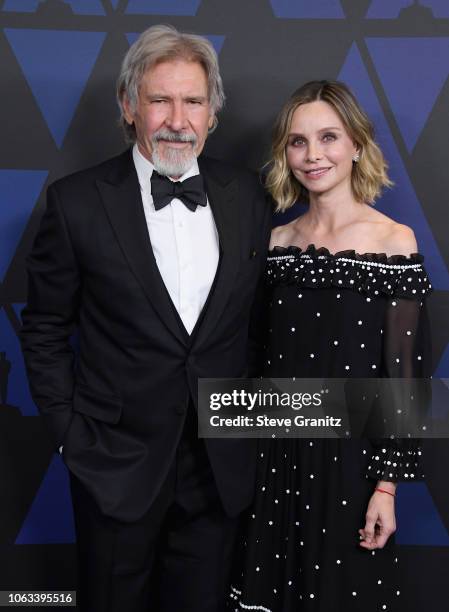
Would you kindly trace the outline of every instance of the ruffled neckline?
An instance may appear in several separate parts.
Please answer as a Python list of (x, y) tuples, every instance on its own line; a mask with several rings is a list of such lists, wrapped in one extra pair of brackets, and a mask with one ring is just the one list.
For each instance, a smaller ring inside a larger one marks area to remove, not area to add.
[(324, 257), (333, 260), (337, 260), (342, 258), (353, 259), (357, 261), (364, 261), (372, 263), (378, 263), (398, 265), (411, 264), (420, 264), (424, 262), (424, 256), (419, 253), (413, 253), (408, 256), (399, 254), (388, 256), (384, 253), (372, 253), (368, 252), (361, 254), (352, 249), (344, 250), (332, 253), (325, 247), (316, 248), (312, 242), (304, 250), (300, 247), (292, 245), (286, 247), (276, 246), (268, 251), (268, 257), (272, 257), (290, 255), (296, 256), (305, 255), (309, 256), (313, 258), (318, 257)]
[(317, 248), (312, 243), (304, 250), (297, 246), (275, 247), (269, 251), (267, 262), (266, 277), (269, 286), (292, 284), (312, 288), (323, 288), (350, 289), (374, 297), (383, 295), (416, 299), (420, 299), (431, 293), (432, 287), (422, 263), (424, 259), (420, 253), (414, 253), (409, 256), (401, 255), (388, 256), (384, 253), (370, 253), (360, 254), (352, 250), (344, 250), (333, 254), (325, 247)]

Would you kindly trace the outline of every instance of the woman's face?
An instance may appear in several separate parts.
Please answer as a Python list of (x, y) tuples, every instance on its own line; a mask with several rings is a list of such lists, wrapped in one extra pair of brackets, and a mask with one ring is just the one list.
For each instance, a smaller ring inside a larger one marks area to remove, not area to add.
[(294, 112), (288, 138), (286, 152), (288, 165), (296, 178), (310, 193), (318, 195), (331, 192), (336, 189), (348, 189), (348, 196), (351, 192), (352, 157), (357, 153), (357, 147), (350, 137), (337, 113), (329, 104), (323, 101), (316, 101), (299, 106)]

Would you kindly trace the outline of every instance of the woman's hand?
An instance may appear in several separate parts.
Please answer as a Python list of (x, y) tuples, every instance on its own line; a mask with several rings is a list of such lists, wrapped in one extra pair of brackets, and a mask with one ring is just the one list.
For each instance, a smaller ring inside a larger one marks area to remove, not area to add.
[(371, 550), (384, 547), (390, 535), (394, 533), (396, 529), (395, 506), (395, 500), (394, 496), (396, 487), (395, 483), (379, 481), (375, 487), (382, 489), (391, 493), (392, 495), (375, 490), (368, 504), (365, 527), (359, 530), (361, 538), (360, 546), (366, 549)]

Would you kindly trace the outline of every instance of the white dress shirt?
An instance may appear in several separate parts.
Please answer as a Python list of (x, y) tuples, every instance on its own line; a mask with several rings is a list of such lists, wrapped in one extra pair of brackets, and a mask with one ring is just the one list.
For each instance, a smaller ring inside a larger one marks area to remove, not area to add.
[[(151, 177), (154, 167), (141, 153), (136, 143), (133, 148), (133, 158), (138, 177), (150, 240), (159, 271), (172, 301), (188, 333), (192, 332), (208, 296), (215, 277), (219, 259), (219, 243), (216, 227), (209, 202), (204, 207), (199, 205), (193, 213), (179, 199), (174, 198), (171, 203), (159, 210), (155, 210), (151, 193)], [(199, 174), (197, 160), (188, 171), (180, 177), (180, 181)]]
[[(205, 207), (199, 205), (193, 213), (176, 197), (171, 203), (159, 211), (155, 210), (151, 193), (151, 177), (154, 167), (139, 151), (137, 145), (133, 146), (133, 158), (139, 181), (146, 220), (153, 251), (162, 279), (187, 331), (191, 334), (208, 296), (215, 277), (219, 259), (219, 244), (218, 235), (209, 202)], [(200, 173), (196, 159), (194, 165), (179, 180), (183, 180)], [(63, 446), (59, 446), (59, 453), (62, 454)]]

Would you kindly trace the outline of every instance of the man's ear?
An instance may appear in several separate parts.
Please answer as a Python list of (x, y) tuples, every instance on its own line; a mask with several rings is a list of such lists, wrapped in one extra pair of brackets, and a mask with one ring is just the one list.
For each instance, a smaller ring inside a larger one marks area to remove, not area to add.
[(218, 120), (216, 115), (215, 114), (211, 114), (213, 115), (210, 115), (208, 123), (208, 133), (210, 134), (215, 130), (218, 125)]
[(131, 126), (134, 122), (134, 114), (131, 109), (131, 105), (128, 98), (124, 93), (122, 99), (123, 115), (126, 121)]

